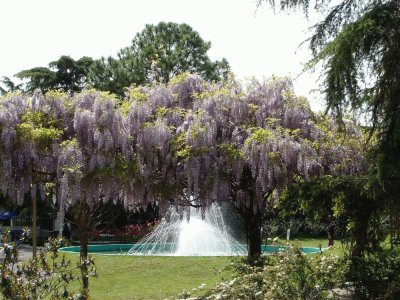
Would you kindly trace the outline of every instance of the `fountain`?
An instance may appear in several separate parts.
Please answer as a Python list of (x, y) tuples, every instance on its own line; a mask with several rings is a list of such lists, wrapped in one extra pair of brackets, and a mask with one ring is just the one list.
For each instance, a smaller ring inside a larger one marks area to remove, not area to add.
[(163, 218), (159, 226), (150, 234), (133, 246), (127, 253), (134, 255), (160, 255), (183, 256), (210, 256), (245, 255), (247, 251), (246, 247), (240, 244), (227, 233), (225, 224), (219, 205), (213, 204), (207, 211), (203, 219), (199, 209), (190, 208), (190, 220), (182, 219), (180, 215), (172, 208), (168, 211), (167, 216)]
[[(190, 219), (183, 218), (171, 207), (156, 229), (151, 233), (135, 244), (119, 244), (89, 245), (88, 249), (90, 253), (94, 253), (110, 255), (163, 256), (216, 256), (247, 255), (247, 245), (239, 243), (228, 234), (221, 210), (218, 205), (214, 204), (206, 211), (205, 217), (203, 219), (199, 209), (190, 208)], [(274, 253), (281, 251), (285, 251), (286, 246), (272, 245), (263, 245), (262, 250), (263, 254)], [(301, 247), (302, 253), (318, 253), (322, 249), (313, 247)], [(80, 252), (80, 246), (61, 247), (60, 251), (65, 252)]]

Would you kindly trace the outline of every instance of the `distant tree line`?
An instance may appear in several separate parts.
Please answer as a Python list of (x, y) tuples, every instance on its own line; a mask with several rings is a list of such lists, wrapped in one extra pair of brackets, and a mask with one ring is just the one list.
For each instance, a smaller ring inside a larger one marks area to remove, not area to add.
[(36, 67), (18, 72), (15, 76), (25, 83), (16, 85), (9, 77), (3, 77), (0, 81), (0, 94), (20, 90), (31, 93), (37, 88), (44, 92), (54, 89), (58, 89), (67, 92), (78, 92), (87, 87), (92, 87), (102, 91), (108, 91), (122, 97), (129, 86), (134, 85), (144, 85), (154, 81), (168, 83), (170, 79), (184, 72), (196, 73), (201, 77), (209, 81), (219, 81), (227, 78), (230, 70), (229, 64), (225, 58), (220, 61), (212, 61), (207, 54), (211, 46), (210, 42), (204, 41), (199, 34), (188, 25), (169, 22), (162, 22), (157, 25), (146, 25), (143, 31), (135, 35), (130, 46), (122, 48), (117, 54), (116, 58), (111, 56), (95, 59), (85, 56), (76, 60), (67, 55), (61, 56), (58, 60), (50, 62), (48, 67)]

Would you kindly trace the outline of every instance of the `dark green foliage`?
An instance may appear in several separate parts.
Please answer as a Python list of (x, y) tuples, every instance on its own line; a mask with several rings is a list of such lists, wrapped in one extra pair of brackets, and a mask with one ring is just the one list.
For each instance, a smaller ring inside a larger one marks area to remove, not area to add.
[[(400, 162), (397, 156), (400, 150), (400, 112), (398, 108), (400, 101), (400, 2), (396, 0), (386, 1), (351, 1), (345, 0), (333, 5), (329, 1), (291, 0), (282, 0), (278, 2), (281, 10), (288, 10), (302, 7), (306, 13), (312, 8), (324, 15), (325, 19), (313, 27), (313, 34), (309, 40), (309, 44), (314, 56), (310, 66), (322, 62), (324, 67), (323, 80), (327, 103), (327, 110), (333, 112), (340, 120), (350, 109), (355, 113), (361, 113), (366, 117), (371, 129), (379, 134), (379, 141), (374, 153), (373, 161), (377, 169), (373, 176), (377, 176), (381, 185), (389, 187), (386, 198), (390, 199), (392, 194), (399, 194)], [(274, 0), (268, 0), (273, 6), (278, 5)], [(259, 4), (265, 1), (259, 0)]]
[(133, 73), (129, 73), (124, 69), (122, 64), (119, 60), (112, 57), (105, 58), (103, 56), (101, 59), (95, 60), (89, 73), (89, 81), (91, 85), (100, 90), (104, 91), (108, 91), (117, 95), (122, 96), (125, 88), (129, 87), (133, 83), (138, 82), (137, 76)]
[(298, 214), (305, 214), (313, 220), (327, 220), (329, 216), (333, 214), (334, 204), (334, 195), (335, 191), (332, 190), (332, 184), (333, 180), (331, 176), (324, 176), (307, 182), (301, 181), (290, 186), (282, 195), (279, 205), (283, 216), (295, 216)]
[(87, 77), (90, 69), (94, 62), (92, 58), (88, 57), (83, 57), (76, 61), (68, 56), (62, 56), (56, 61), (54, 61), (49, 64), (50, 68), (55, 70), (56, 79), (53, 88), (57, 89), (61, 89), (65, 91), (69, 91), (74, 92), (81, 91), (87, 81)]
[(229, 70), (226, 60), (212, 62), (207, 55), (207, 51), (211, 48), (211, 42), (205, 42), (196, 31), (186, 24), (180, 24), (169, 22), (161, 22), (156, 25), (146, 25), (144, 30), (136, 35), (132, 42), (132, 45), (119, 51), (119, 57), (128, 72), (131, 67), (134, 72), (139, 73), (139, 80), (138, 84), (142, 84), (152, 80), (159, 82), (169, 82), (174, 77), (183, 72), (196, 73), (202, 77), (209, 80), (220, 80), (222, 76)]
[(23, 70), (16, 74), (16, 77), (20, 79), (28, 79), (25, 89), (27, 91), (32, 92), (36, 89), (40, 89), (45, 91), (53, 87), (56, 77), (55, 72), (45, 67), (37, 67), (27, 70)]
[(352, 261), (349, 266), (350, 272), (347, 272), (346, 276), (346, 280), (353, 283), (354, 291), (354, 299), (400, 299), (400, 255), (399, 251), (391, 252), (382, 251)]
[[(162, 22), (156, 25), (146, 25), (145, 29), (136, 35), (130, 46), (121, 49), (116, 58), (110, 57), (105, 57), (95, 60), (89, 57), (85, 57), (75, 60), (68, 56), (62, 56), (57, 60), (49, 63), (49, 67), (37, 67), (19, 72), (16, 77), (27, 81), (23, 90), (31, 92), (37, 89), (44, 91), (52, 89), (60, 89), (67, 92), (79, 92), (87, 85), (103, 91), (108, 91), (123, 97), (127, 87), (134, 85), (143, 85), (152, 82), (160, 82), (167, 83), (174, 77), (184, 72), (195, 73), (210, 81), (219, 81), (227, 78), (230, 68), (226, 58), (219, 61), (211, 61), (207, 54), (211, 46), (210, 42), (204, 41), (196, 31), (186, 24), (168, 23)], [(0, 94), (22, 88), (12, 83), (7, 77), (2, 82), (5, 88), (0, 88)]]
[[(327, 111), (335, 115), (341, 121), (350, 112), (359, 117), (365, 117), (366, 128), (370, 134), (369, 140), (372, 145), (370, 152), (370, 171), (368, 181), (369, 199), (368, 203), (378, 203), (385, 208), (391, 220), (399, 218), (400, 170), (400, 161), (398, 157), (400, 150), (400, 2), (396, 0), (374, 1), (376, 0), (358, 1), (341, 0), (333, 4), (327, 0), (317, 1), (305, 0), (264, 0), (273, 6), (278, 6), (282, 10), (288, 10), (302, 8), (307, 15), (310, 9), (314, 9), (323, 16), (323, 20), (312, 27), (312, 35), (308, 41), (314, 57), (309, 66), (311, 68), (321, 63), (323, 67), (322, 81), (327, 103)], [(374, 216), (370, 213), (363, 215), (366, 210), (362, 208), (359, 219)], [(363, 204), (356, 204), (353, 200), (353, 209), (359, 209)], [(399, 234), (394, 232), (392, 227), (392, 236)], [(258, 5), (265, 1), (259, 0)], [(354, 211), (354, 215), (359, 213)]]
[(336, 225), (335, 230), (339, 238), (346, 242), (353, 257), (359, 257), (365, 252), (372, 252), (380, 249), (380, 243), (385, 237), (385, 232), (387, 235), (387, 229), (381, 221), (381, 214), (383, 210), (383, 203), (374, 194), (372, 189), (367, 187), (367, 176), (343, 176), (335, 178), (330, 176), (326, 176), (307, 182), (303, 182), (290, 186), (282, 198), (281, 207), (283, 214), (290, 214), (294, 215), (298, 213), (306, 215), (312, 219), (322, 223), (327, 227), (330, 221), (334, 218)]
[(87, 75), (91, 66), (93, 63), (93, 59), (89, 57), (83, 57), (76, 61), (68, 56), (61, 56), (58, 60), (49, 63), (49, 68), (41, 67), (37, 67), (19, 72), (16, 76), (20, 79), (27, 79), (28, 81), (25, 86), (25, 90), (32, 93), (35, 89), (39, 89), (45, 91), (52, 89), (60, 89), (64, 91), (76, 92), (82, 90), (87, 79)]
[(174, 77), (184, 72), (195, 73), (210, 81), (218, 81), (227, 78), (230, 69), (228, 62), (224, 59), (215, 62), (211, 61), (207, 54), (211, 46), (211, 42), (205, 42), (196, 31), (186, 24), (180, 24), (169, 22), (161, 22), (156, 25), (146, 25), (144, 30), (136, 35), (131, 45), (120, 50), (117, 59), (111, 57), (105, 58), (95, 61), (90, 73), (90, 83), (97, 89), (110, 91), (118, 95), (123, 96), (125, 89), (133, 84), (137, 85), (141, 85), (153, 82), (158, 82), (167, 83)]
[(19, 90), (22, 88), (22, 84), (15, 84), (9, 77), (3, 76), (1, 81), (0, 82), (3, 85), (1, 86), (0, 84), (0, 95), (1, 95)]

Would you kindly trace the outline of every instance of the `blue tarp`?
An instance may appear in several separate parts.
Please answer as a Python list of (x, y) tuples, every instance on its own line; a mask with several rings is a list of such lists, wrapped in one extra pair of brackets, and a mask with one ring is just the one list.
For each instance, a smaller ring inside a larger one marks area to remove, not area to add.
[(13, 217), (18, 216), (18, 212), (10, 211), (5, 211), (0, 213), (0, 220), (7, 220), (12, 218)]

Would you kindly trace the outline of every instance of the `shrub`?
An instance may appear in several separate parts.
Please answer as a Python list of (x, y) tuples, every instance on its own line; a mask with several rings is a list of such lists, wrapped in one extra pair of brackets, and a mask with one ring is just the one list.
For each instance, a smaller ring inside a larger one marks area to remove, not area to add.
[(293, 299), (326, 299), (328, 294), (332, 294), (332, 290), (335, 286), (340, 285), (342, 281), (343, 263), (337, 256), (325, 255), (322, 254), (314, 257), (309, 257), (305, 255), (297, 248), (289, 248), (288, 251), (279, 253), (273, 257), (273, 262), (270, 266), (266, 266), (264, 272), (264, 276), (267, 286), (265, 293), (265, 298), (270, 299), (287, 299), (288, 295)]
[(371, 254), (369, 254), (362, 258), (354, 258), (349, 262), (346, 274), (346, 278), (354, 287), (354, 299), (400, 299), (400, 250), (392, 251), (383, 251)]
[[(62, 239), (53, 238), (49, 240), (45, 247), (44, 251), (39, 252), (36, 258), (22, 263), (18, 262), (18, 249), (16, 243), (7, 243), (7, 238), (4, 236), (5, 242), (3, 245), (4, 258), (0, 267), (0, 292), (4, 299), (66, 299), (70, 300), (85, 299), (81, 293), (71, 292), (68, 287), (72, 281), (79, 281), (79, 276), (75, 275), (74, 269), (78, 269), (82, 266), (72, 267), (71, 261), (66, 259), (64, 255), (59, 257), (58, 250), (62, 244)], [(27, 238), (27, 230), (23, 234), (23, 239)], [(94, 262), (90, 259), (90, 266), (94, 268)], [(92, 268), (93, 273), (96, 270)]]
[(258, 264), (251, 266), (247, 264), (245, 259), (235, 259), (230, 266), (234, 271), (235, 275), (231, 280), (220, 283), (195, 299), (290, 299), (327, 299), (328, 295), (333, 298), (336, 297), (331, 289), (343, 283), (344, 261), (335, 256), (322, 254), (312, 257), (304, 255), (298, 247), (289, 247), (287, 250), (270, 256), (263, 256)]
[(149, 222), (151, 223), (146, 223), (138, 225), (129, 225), (125, 226), (121, 229), (113, 229), (93, 230), (91, 234), (91, 241), (111, 242), (128, 243), (135, 243), (148, 234), (160, 223), (158, 222)]

